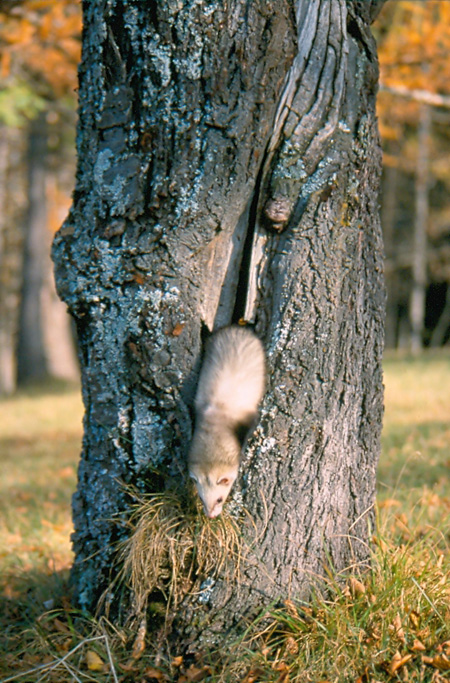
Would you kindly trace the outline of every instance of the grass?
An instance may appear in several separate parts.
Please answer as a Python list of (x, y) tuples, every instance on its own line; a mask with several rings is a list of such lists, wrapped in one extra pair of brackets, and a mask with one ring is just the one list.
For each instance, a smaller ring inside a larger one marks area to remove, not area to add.
[(0, 460), (2, 464), (2, 476), (0, 482), (0, 561), (4, 572), (19, 568), (23, 571), (51, 570), (57, 571), (71, 565), (70, 538), (71, 529), (70, 508), (70, 498), (76, 483), (76, 470), (80, 447), (82, 408), (78, 388), (64, 385), (49, 385), (46, 390), (32, 388), (0, 403)]
[[(436, 527), (448, 536), (449, 527), (442, 529), (442, 524), (448, 521), (450, 510), (450, 355), (442, 352), (426, 354), (418, 358), (387, 356), (384, 366), (385, 374), (385, 403), (386, 407), (382, 443), (382, 455), (378, 471), (378, 502), (383, 511), (382, 520), (388, 525), (392, 516), (406, 520), (408, 525), (416, 530)], [(404, 529), (404, 538), (408, 535)]]
[(287, 602), (282, 608), (269, 608), (231, 651), (213, 656), (204, 653), (186, 661), (175, 652), (172, 657), (162, 656), (145, 637), (145, 626), (133, 632), (119, 631), (105, 619), (96, 622), (74, 612), (68, 598), (67, 577), (72, 558), (69, 539), (71, 530), (70, 505), (80, 447), (82, 411), (78, 387), (54, 386), (23, 392), (0, 403), (0, 458), (3, 465), (0, 494), (0, 680), (30, 681), (175, 681), (182, 683), (197, 681), (227, 681), (289, 683), (406, 681), (438, 683), (448, 680), (450, 669), (450, 556), (449, 547), (450, 487), (448, 474), (450, 465), (450, 354), (441, 353), (415, 358), (388, 356), (385, 362), (386, 408), (382, 455), (379, 470), (379, 523), (374, 546), (373, 571), (363, 585), (355, 576), (344, 589), (330, 582), (329, 600), (314, 599), (307, 608)]

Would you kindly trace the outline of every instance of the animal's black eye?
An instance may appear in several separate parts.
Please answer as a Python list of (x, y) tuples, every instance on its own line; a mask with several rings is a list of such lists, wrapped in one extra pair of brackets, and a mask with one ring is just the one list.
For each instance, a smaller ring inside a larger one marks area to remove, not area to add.
[(217, 498), (217, 503), (219, 504), (223, 502), (223, 498), (221, 496), (218, 500)]

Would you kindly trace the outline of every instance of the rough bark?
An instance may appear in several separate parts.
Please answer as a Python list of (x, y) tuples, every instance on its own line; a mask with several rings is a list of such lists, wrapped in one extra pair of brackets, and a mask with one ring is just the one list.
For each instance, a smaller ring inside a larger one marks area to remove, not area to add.
[(201, 355), (203, 333), (246, 316), (265, 340), (270, 368), (268, 389), (255, 435), (247, 449), (238, 493), (253, 519), (258, 541), (238, 584), (217, 580), (202, 607), (189, 597), (179, 620), (199, 632), (209, 620), (220, 631), (270, 599), (286, 596), (306, 597), (325, 564), (337, 573), (367, 565), (382, 408), (381, 363), (384, 296), (378, 201), (380, 157), (374, 107), (378, 62), (368, 23), (377, 3), (312, 0), (265, 2), (175, 2), (151, 3), (85, 0), (83, 54), (80, 76), (79, 166), (72, 212), (54, 242), (57, 286), (76, 319), (80, 341), (85, 419), (85, 432), (78, 487), (73, 501), (76, 561), (73, 578), (79, 603), (91, 609), (108, 581), (115, 543), (122, 533), (113, 518), (127, 516), (127, 499), (118, 481), (132, 482), (142, 490), (158, 491), (181, 478), (191, 426), (190, 409)]

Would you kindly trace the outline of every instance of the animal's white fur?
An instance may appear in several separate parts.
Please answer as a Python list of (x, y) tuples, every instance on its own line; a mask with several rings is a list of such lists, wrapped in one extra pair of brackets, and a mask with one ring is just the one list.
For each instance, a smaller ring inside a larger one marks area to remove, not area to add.
[(241, 447), (237, 434), (239, 428), (250, 426), (256, 416), (265, 385), (265, 357), (261, 341), (248, 329), (234, 326), (222, 329), (213, 336), (209, 342), (200, 374), (195, 402), (196, 416), (196, 426), (189, 453), (189, 473), (194, 480), (208, 518), (218, 516), (238, 474)]

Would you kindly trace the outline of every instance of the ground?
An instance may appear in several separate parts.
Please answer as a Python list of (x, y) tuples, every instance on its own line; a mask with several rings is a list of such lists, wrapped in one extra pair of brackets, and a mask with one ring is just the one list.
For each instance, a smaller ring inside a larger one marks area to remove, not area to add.
[(246, 683), (261, 681), (354, 681), (358, 683), (393, 680), (443, 682), (450, 671), (450, 477), (450, 353), (445, 351), (414, 358), (392, 354), (385, 358), (386, 411), (378, 489), (378, 527), (373, 534), (373, 573), (363, 580), (350, 576), (344, 589), (330, 578), (330, 599), (316, 598), (307, 608), (291, 603), (271, 608), (260, 623), (250, 625), (247, 636), (226, 656), (209, 658), (210, 653), (200, 653), (189, 661), (176, 652), (163, 654), (132, 634), (117, 630), (109, 623), (74, 614), (66, 582), (72, 559), (70, 545), (70, 497), (74, 488), (82, 430), (82, 411), (79, 386), (57, 384), (35, 387), (0, 402), (0, 460), (2, 464), (0, 507), (0, 674), (4, 681), (175, 681), (179, 682), (240, 680)]

